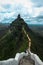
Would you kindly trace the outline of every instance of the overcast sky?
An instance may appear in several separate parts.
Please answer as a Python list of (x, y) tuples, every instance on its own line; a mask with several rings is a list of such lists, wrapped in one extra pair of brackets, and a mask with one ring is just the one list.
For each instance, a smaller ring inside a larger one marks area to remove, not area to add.
[(18, 17), (16, 16), (20, 13), (22, 17), (36, 17), (40, 15), (43, 15), (43, 0), (0, 0), (0, 22), (4, 21), (5, 18), (6, 20), (5, 19), (5, 23), (7, 19), (8, 20), (12, 19), (10, 18)]

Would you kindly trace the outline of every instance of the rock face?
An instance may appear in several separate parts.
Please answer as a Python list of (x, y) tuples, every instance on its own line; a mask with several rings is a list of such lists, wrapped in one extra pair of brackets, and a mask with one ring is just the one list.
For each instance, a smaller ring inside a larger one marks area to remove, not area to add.
[(20, 60), (19, 65), (35, 65), (35, 63), (31, 58), (30, 56), (25, 56)]

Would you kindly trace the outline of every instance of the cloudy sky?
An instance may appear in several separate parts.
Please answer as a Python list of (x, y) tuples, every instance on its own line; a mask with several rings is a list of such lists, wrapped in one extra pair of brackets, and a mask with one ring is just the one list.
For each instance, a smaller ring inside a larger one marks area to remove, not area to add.
[[(20, 13), (22, 17), (26, 19), (27, 18), (32, 17), (43, 16), (43, 0), (0, 0), (0, 22), (6, 22), (4, 23), (8, 22), (7, 23), (14, 19), (16, 17), (18, 17), (16, 16)], [(32, 24), (35, 23), (35, 24), (39, 22), (34, 21), (36, 22), (32, 22)], [(42, 21), (42, 23), (43, 23), (43, 22)]]

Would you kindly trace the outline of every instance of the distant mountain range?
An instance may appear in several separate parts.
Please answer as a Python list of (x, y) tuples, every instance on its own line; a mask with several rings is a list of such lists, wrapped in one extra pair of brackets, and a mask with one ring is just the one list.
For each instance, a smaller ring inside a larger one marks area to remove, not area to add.
[[(22, 18), (27, 22), (31, 22), (35, 21), (39, 22), (43, 22), (43, 16), (40, 16), (40, 15), (36, 17), (29, 17), (26, 15)], [(12, 17), (8, 18), (5, 18), (1, 21), (0, 22), (5, 23), (12, 23), (12, 21), (17, 17)], [(34, 24), (34, 23), (33, 22), (33, 24)]]
[(28, 25), (30, 29), (33, 29), (31, 30), (35, 32), (35, 33), (40, 35), (43, 36), (43, 25)]
[(35, 18), (42, 19), (43, 19), (43, 16), (38, 16)]
[(23, 30), (23, 26), (24, 28), (31, 39), (32, 43), (31, 47), (31, 51), (35, 53), (43, 60), (43, 37), (33, 31), (30, 27), (30, 26), (27, 25), (23, 19), (19, 16), (18, 15), (17, 19), (16, 19), (13, 21), (12, 22), (8, 27), (9, 28), (4, 29), (6, 30), (6, 32), (0, 39), (0, 60), (2, 60), (15, 57), (15, 54), (18, 52), (26, 51), (26, 50), (28, 47), (28, 42), (29, 44), (27, 37), (24, 33)]
[(43, 16), (38, 16), (34, 18), (37, 22), (43, 22)]

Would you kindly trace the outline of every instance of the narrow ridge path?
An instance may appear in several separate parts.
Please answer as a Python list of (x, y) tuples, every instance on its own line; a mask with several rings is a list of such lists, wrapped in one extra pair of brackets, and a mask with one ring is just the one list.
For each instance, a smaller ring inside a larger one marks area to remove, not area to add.
[(23, 30), (28, 39), (29, 43), (28, 44), (29, 46), (27, 50), (28, 50), (28, 56), (24, 56), (21, 60), (20, 58), (19, 65), (35, 65), (35, 61), (31, 59), (31, 57), (29, 53), (31, 46), (31, 39), (24, 28), (23, 26)]
[(28, 43), (29, 41), (28, 46), (28, 53), (31, 49), (31, 39), (24, 28), (23, 26), (23, 30), (28, 39)]

